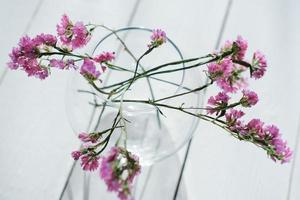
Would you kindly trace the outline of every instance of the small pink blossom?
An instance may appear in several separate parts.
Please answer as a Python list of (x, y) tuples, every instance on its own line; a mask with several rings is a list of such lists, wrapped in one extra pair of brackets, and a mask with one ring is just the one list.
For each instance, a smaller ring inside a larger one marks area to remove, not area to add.
[(59, 59), (51, 59), (50, 62), (50, 66), (55, 68), (64, 69), (65, 65), (64, 61)]
[(115, 58), (115, 52), (104, 52), (94, 57), (94, 61), (100, 63), (106, 62), (110, 62), (114, 60)]
[[(273, 139), (272, 141), (272, 145), (273, 145), (277, 155), (280, 157), (281, 157), (281, 162), (282, 164), (285, 163), (289, 162), (291, 160), (293, 152), (292, 151), (287, 145), (287, 142), (282, 140), (282, 139), (278, 137), (278, 138)], [(273, 159), (276, 161), (274, 157)]]
[(246, 80), (242, 75), (242, 74), (245, 70), (245, 68), (241, 66), (234, 65), (232, 70), (229, 76), (221, 78), (222, 79), (217, 80), (217, 84), (224, 92), (229, 93), (234, 93), (238, 91), (240, 89), (247, 87), (247, 85), (248, 85)]
[(65, 45), (70, 46), (74, 49), (79, 48), (84, 46), (89, 42), (90, 38), (90, 33), (82, 22), (76, 22), (74, 26), (72, 22), (66, 14), (64, 14), (61, 19), (61, 23), (57, 25), (57, 32), (60, 38), (60, 41)]
[(85, 155), (81, 156), (81, 165), (83, 169), (83, 170), (88, 171), (92, 171), (96, 170), (99, 166), (99, 157), (92, 156), (88, 155)]
[(232, 109), (230, 109), (228, 113), (227, 111), (225, 115), (226, 121), (226, 122), (230, 130), (236, 132), (240, 134), (244, 134), (244, 126), (243, 122), (238, 119), (242, 118), (245, 114), (243, 111)]
[(86, 58), (83, 63), (80, 70), (80, 74), (81, 74), (86, 78), (89, 80), (93, 81), (94, 80), (98, 79), (98, 78), (100, 75), (101, 74), (100, 71), (97, 71), (96, 68), (94, 61), (90, 59)]
[(76, 68), (75, 65), (74, 60), (72, 59), (63, 60), (59, 59), (51, 59), (49, 64), (51, 65), (49, 66), (60, 69), (65, 69)]
[(248, 133), (252, 135), (256, 135), (262, 138), (265, 136), (264, 130), (263, 125), (264, 127), (264, 122), (260, 121), (262, 120), (257, 119), (253, 119), (249, 121), (247, 125), (248, 131)]
[(79, 134), (78, 137), (82, 142), (90, 142), (90, 139), (89, 134), (83, 132)]
[(225, 58), (219, 63), (215, 62), (208, 64), (208, 71), (209, 75), (212, 80), (218, 80), (223, 78), (227, 78), (231, 73), (233, 68), (233, 64), (231, 59), (227, 58)]
[(90, 38), (90, 34), (87, 29), (82, 22), (76, 22), (75, 25), (72, 30), (73, 30), (73, 34), (74, 34), (72, 42), (72, 48), (74, 49), (82, 47), (86, 45), (89, 41), (91, 37)]
[(233, 42), (234, 41), (227, 40), (224, 45), (221, 49), (221, 52), (224, 52), (231, 51), (233, 47), (234, 42), (237, 46), (238, 48), (238, 49), (236, 53), (231, 57), (236, 60), (243, 60), (245, 56), (248, 47), (248, 43), (247, 40), (246, 40), (239, 35), (235, 41)]
[(233, 109), (230, 109), (229, 112), (228, 111), (225, 115), (226, 120), (228, 124), (233, 124), (239, 119), (245, 115), (246, 114), (242, 111)]
[(281, 135), (279, 133), (279, 129), (278, 127), (274, 125), (272, 125), (265, 127), (265, 128), (264, 130), (266, 135), (270, 136), (270, 138), (276, 138)]
[(33, 40), (36, 44), (37, 45), (42, 45), (42, 44), (50, 46), (55, 46), (57, 42), (57, 40), (56, 36), (50, 34), (46, 34), (42, 33), (42, 34), (36, 36)]
[(239, 50), (236, 55), (236, 59), (239, 60), (243, 60), (247, 50), (248, 46), (248, 42), (239, 35), (237, 38), (237, 40), (235, 41), (239, 49)]
[(81, 157), (82, 153), (81, 151), (73, 151), (72, 154), (71, 154), (74, 160), (77, 160)]
[(207, 113), (212, 114), (216, 113), (217, 114), (219, 113), (221, 109), (224, 109), (227, 105), (230, 98), (227, 94), (223, 92), (219, 92), (216, 96), (211, 96), (208, 100), (208, 104), (212, 106), (206, 106), (207, 110)]
[(44, 48), (55, 45), (57, 40), (55, 36), (48, 34), (42, 34), (38, 35), (34, 38), (30, 38), (29, 36), (25, 36), (21, 38), (19, 42), (18, 47), (13, 48), (12, 52), (9, 55), (11, 60), (8, 64), (9, 69), (16, 69), (20, 68), (25, 71), (28, 75), (29, 76), (34, 76), (40, 79), (45, 79), (49, 74), (48, 68), (39, 62), (39, 58)]
[(231, 50), (232, 48), (233, 42), (229, 40), (226, 40), (225, 43), (221, 49), (221, 52), (226, 52)]
[(246, 87), (247, 85), (246, 79), (242, 76), (242, 73), (246, 70), (245, 67), (238, 65), (233, 64), (231, 58), (225, 58), (220, 61), (208, 64), (208, 73), (210, 78), (214, 81), (216, 81), (216, 83), (224, 92), (229, 93), (233, 93), (242, 88)]
[(159, 29), (154, 29), (152, 32), (152, 34), (150, 38), (151, 38), (151, 43), (147, 46), (150, 48), (155, 48), (161, 45), (167, 41), (167, 38), (166, 34), (163, 30)]
[(91, 135), (83, 132), (79, 134), (78, 137), (82, 142), (87, 143), (92, 142), (90, 143), (95, 143), (97, 142), (97, 138), (95, 138)]
[(263, 77), (264, 74), (266, 70), (267, 66), (267, 62), (265, 57), (260, 51), (256, 51), (253, 56), (252, 67), (253, 67), (253, 71), (252, 75), (255, 79), (259, 79), (259, 78)]
[(243, 92), (242, 90), (243, 96), (240, 101), (242, 106), (246, 107), (250, 107), (255, 105), (258, 101), (258, 97), (256, 93), (252, 91), (247, 90), (243, 90)]
[(108, 153), (107, 157), (101, 157), (100, 172), (100, 177), (103, 179), (107, 186), (109, 191), (113, 191), (118, 193), (119, 199), (123, 200), (127, 200), (132, 199), (131, 194), (132, 183), (134, 178), (140, 173), (140, 167), (139, 162), (137, 157), (129, 152), (125, 149), (120, 147), (113, 147)]

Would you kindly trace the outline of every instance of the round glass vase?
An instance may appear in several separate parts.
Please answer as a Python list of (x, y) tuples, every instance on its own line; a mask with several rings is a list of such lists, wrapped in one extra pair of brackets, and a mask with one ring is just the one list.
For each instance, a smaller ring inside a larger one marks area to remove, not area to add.
[[(198, 68), (187, 70), (183, 70), (167, 73), (162, 73), (154, 76), (141, 78), (134, 82), (126, 93), (122, 93), (111, 98), (98, 92), (77, 72), (75, 72), (68, 87), (66, 102), (68, 116), (72, 127), (75, 133), (86, 132), (100, 131), (108, 129), (112, 127), (113, 120), (121, 108), (122, 114), (126, 120), (125, 125), (125, 130), (126, 134), (120, 129), (116, 129), (111, 138), (109, 146), (115, 145), (117, 141), (121, 145), (126, 145), (127, 149), (138, 156), (142, 165), (150, 165), (173, 154), (189, 140), (196, 128), (198, 121), (196, 117), (184, 113), (179, 110), (167, 108), (166, 106), (154, 106), (148, 103), (134, 102), (127, 102), (127, 100), (148, 101), (153, 101), (181, 93), (200, 86), (203, 82), (200, 77), (200, 72)], [(99, 87), (104, 88), (128, 79), (133, 77), (137, 59), (147, 50), (147, 43), (151, 34), (151, 29), (136, 27), (127, 27), (110, 33), (102, 38), (97, 44), (92, 54), (96, 55), (106, 51), (112, 51), (116, 52), (116, 58), (114, 64), (127, 70), (118, 70), (108, 69), (105, 73), (101, 75), (101, 80), (95, 84)], [(141, 60), (138, 69), (138, 74), (162, 64), (183, 59), (182, 53), (176, 45), (168, 38), (166, 43), (155, 49)], [(156, 102), (163, 105), (169, 105), (179, 108), (183, 105), (186, 107), (198, 107), (201, 103), (202, 98), (201, 92), (196, 92), (185, 95)], [(184, 67), (184, 64), (169, 66), (163, 69), (169, 70), (180, 67)], [(125, 38), (124, 41), (119, 38)], [(109, 88), (104, 91), (110, 91)]]

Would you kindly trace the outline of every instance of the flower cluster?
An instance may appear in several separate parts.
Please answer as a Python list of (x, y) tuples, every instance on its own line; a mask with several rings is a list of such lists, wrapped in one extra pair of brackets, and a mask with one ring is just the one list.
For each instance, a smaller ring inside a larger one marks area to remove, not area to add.
[(255, 105), (258, 101), (259, 100), (257, 94), (253, 91), (248, 90), (244, 90), (242, 91), (243, 95), (243, 96), (240, 101), (241, 105), (245, 107), (250, 107)]
[(109, 191), (117, 192), (120, 199), (125, 200), (131, 199), (131, 193), (132, 183), (134, 179), (140, 172), (141, 168), (138, 157), (134, 155), (128, 151), (124, 148), (120, 147), (112, 147), (106, 156), (98, 156), (104, 149), (100, 150), (100, 152), (96, 152), (97, 147), (104, 145), (108, 143), (108, 139), (101, 140), (101, 139), (106, 131), (103, 132), (95, 132), (90, 134), (83, 132), (78, 135), (78, 139), (79, 138), (83, 144), (80, 150), (73, 151), (71, 154), (74, 160), (81, 160), (81, 165), (84, 171), (89, 171), (100, 170), (100, 176), (105, 182), (107, 186)]
[(264, 74), (266, 70), (267, 66), (267, 62), (264, 55), (259, 51), (256, 51), (253, 56), (252, 66), (254, 71), (253, 70), (252, 76), (256, 79), (257, 79), (261, 78)]
[(117, 147), (112, 147), (107, 156), (101, 158), (100, 172), (100, 176), (105, 182), (107, 186), (109, 191), (113, 191), (118, 193), (119, 198), (122, 200), (127, 200), (131, 199), (131, 193), (132, 183), (134, 179), (140, 172), (141, 166), (139, 165), (139, 161), (138, 157), (129, 152), (125, 148)]
[[(241, 140), (249, 141), (267, 150), (267, 154), (275, 161), (279, 160), (282, 163), (288, 162), (291, 158), (292, 154), (291, 148), (287, 147), (287, 143), (282, 139), (278, 128), (274, 125), (269, 125), (265, 126), (264, 122), (258, 119), (253, 119), (246, 123), (245, 123), (240, 119), (246, 114), (242, 111), (233, 108), (240, 105), (243, 107), (251, 107), (257, 104), (258, 100), (258, 95), (253, 91), (246, 89), (245, 79), (241, 74), (249, 68), (252, 78), (259, 79), (264, 75), (267, 66), (265, 57), (261, 52), (257, 51), (254, 54), (253, 59), (251, 64), (247, 63), (244, 59), (248, 45), (247, 41), (239, 36), (236, 41), (233, 42), (227, 41), (221, 50), (221, 53), (232, 52), (232, 55), (221, 59), (215, 62), (208, 64), (208, 72), (209, 78), (219, 86), (222, 91), (215, 96), (211, 96), (208, 100), (207, 113), (211, 115), (216, 114), (218, 119), (225, 116), (225, 120), (222, 124), (226, 126), (226, 129)], [(233, 103), (229, 103), (230, 98), (229, 94), (241, 90), (242, 88), (242, 96), (238, 102)]]
[(43, 53), (47, 53), (51, 47), (55, 46), (57, 39), (55, 36), (48, 34), (39, 34), (35, 38), (31, 38), (27, 36), (25, 36), (20, 39), (18, 47), (13, 48), (12, 52), (10, 54), (11, 61), (8, 63), (8, 67), (15, 70), (20, 68), (26, 72), (30, 76), (34, 76), (40, 79), (45, 79), (49, 74), (48, 68), (40, 62), (39, 58)]
[(287, 146), (286, 140), (285, 142), (281, 137), (281, 133), (280, 135), (279, 130), (275, 125), (267, 125), (259, 119), (253, 119), (244, 125), (244, 129), (242, 133), (242, 137), (246, 138), (250, 138), (255, 141), (259, 144), (263, 146), (268, 148), (267, 154), (275, 161), (280, 160), (282, 164), (283, 163), (289, 162), (291, 158), (292, 154), (292, 153), (291, 149)]
[[(94, 81), (98, 79), (100, 75), (106, 71), (108, 62), (114, 61), (115, 55), (113, 52), (104, 52), (98, 55), (93, 58), (87, 55), (77, 55), (71, 52), (75, 49), (85, 46), (91, 38), (91, 34), (82, 22), (76, 22), (74, 25), (67, 15), (63, 15), (61, 19), (61, 23), (57, 25), (57, 32), (60, 43), (58, 42), (56, 36), (49, 34), (40, 34), (33, 38), (27, 36), (21, 37), (18, 47), (14, 48), (10, 54), (11, 61), (7, 64), (10, 69), (16, 69), (20, 68), (26, 72), (30, 76), (34, 76), (40, 79), (44, 79), (49, 76), (51, 68), (64, 69), (78, 69), (76, 62), (82, 62), (80, 69), (80, 73), (89, 81)], [(49, 59), (50, 56), (62, 56), (59, 58), (57, 57)], [(75, 61), (74, 57), (78, 58)]]
[(247, 90), (243, 90), (243, 95), (239, 102), (230, 104), (229, 101), (230, 97), (223, 92), (219, 93), (215, 96), (210, 97), (208, 101), (207, 112), (210, 114), (215, 114), (219, 117), (225, 116), (225, 121), (222, 125), (226, 125), (227, 129), (235, 135), (241, 140), (249, 141), (258, 145), (267, 150), (267, 154), (275, 161), (279, 160), (281, 163), (285, 163), (289, 161), (292, 157), (292, 153), (291, 149), (287, 146), (287, 142), (282, 139), (279, 133), (279, 129), (274, 125), (267, 125), (259, 119), (251, 119), (248, 123), (244, 123), (241, 119), (245, 114), (243, 111), (232, 108), (240, 105), (244, 107), (250, 107), (254, 105), (258, 102), (258, 98), (256, 93), (252, 91)]
[(106, 68), (106, 64), (109, 62), (112, 62), (115, 58), (115, 53), (113, 52), (104, 52), (94, 57), (93, 60), (101, 65), (101, 68), (103, 72), (105, 72), (107, 67)]
[(150, 48), (155, 48), (161, 45), (167, 41), (167, 38), (166, 34), (163, 30), (159, 29), (154, 29), (152, 32), (152, 34), (150, 38), (151, 38), (151, 43), (147, 46)]
[(57, 25), (57, 33), (60, 38), (60, 41), (65, 45), (72, 47), (72, 49), (75, 49), (80, 48), (86, 45), (89, 41), (91, 37), (91, 34), (83, 23), (84, 22), (77, 22), (73, 25), (72, 20), (71, 22), (69, 18), (67, 15), (63, 15), (62, 20), (61, 18), (61, 23)]
[(245, 67), (239, 65), (235, 65), (231, 59), (232, 58), (226, 58), (216, 62), (215, 62), (208, 64), (208, 70), (209, 76), (211, 80), (216, 81), (217, 85), (225, 92), (228, 93), (232, 93), (243, 87), (247, 84), (245, 80), (246, 79), (242, 77), (242, 72), (246, 71), (245, 70)]
[(226, 108), (228, 104), (228, 102), (230, 98), (227, 94), (223, 92), (219, 92), (216, 96), (211, 96), (208, 101), (208, 104), (211, 106), (207, 106), (207, 112), (210, 114), (214, 114), (214, 112), (217, 116), (219, 113), (219, 112)]
[(83, 143), (83, 148), (82, 146), (81, 150), (77, 150), (72, 152), (72, 156), (74, 160), (78, 160), (81, 159), (81, 165), (83, 169), (84, 170), (89, 171), (93, 171), (99, 168), (99, 160), (100, 158), (94, 150), (96, 148), (92, 145), (95, 144), (97, 142), (101, 135), (100, 133), (95, 133), (89, 134), (82, 132), (84, 133), (80, 133), (78, 137)]
[(73, 59), (68, 59), (64, 60), (60, 59), (51, 59), (49, 64), (50, 66), (51, 67), (61, 69), (69, 69), (71, 68), (76, 69), (76, 67), (75, 63)]
[(96, 67), (95, 62), (91, 59), (86, 58), (83, 63), (80, 69), (80, 74), (81, 74), (88, 80), (94, 81), (94, 80), (98, 79), (99, 75), (100, 77), (101, 72), (96, 69)]
[(211, 80), (215, 81), (222, 90), (227, 93), (232, 93), (236, 92), (240, 89), (244, 88), (248, 85), (246, 79), (243, 75), (243, 72), (247, 71), (247, 68), (250, 68), (251, 76), (256, 79), (261, 78), (264, 74), (267, 67), (267, 63), (264, 55), (260, 52), (256, 51), (253, 56), (252, 62), (251, 64), (245, 61), (244, 60), (248, 46), (247, 41), (240, 36), (238, 36), (237, 40), (233, 42), (231, 41), (226, 41), (224, 46), (221, 49), (221, 53), (233, 52), (231, 56), (224, 58), (208, 64), (208, 74)]

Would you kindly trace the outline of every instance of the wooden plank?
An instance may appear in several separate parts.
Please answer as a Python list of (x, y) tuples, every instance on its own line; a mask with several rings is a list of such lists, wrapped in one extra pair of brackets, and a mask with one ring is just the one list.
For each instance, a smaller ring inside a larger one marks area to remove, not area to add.
[(299, 116), (298, 128), (296, 137), (294, 143), (294, 159), (292, 160), (291, 169), (289, 177), (289, 187), (287, 193), (287, 200), (299, 199), (300, 197), (300, 193), (298, 189), (300, 185), (299, 177), (300, 173), (299, 167), (300, 157), (300, 150), (299, 152), (300, 144), (300, 118)]
[[(299, 52), (299, 28), (296, 21), (299, 17), (299, 3), (295, 1), (286, 2), (262, 1), (234, 1), (223, 41), (227, 39), (234, 39), (239, 33), (249, 41), (249, 53), (257, 48), (264, 52), (267, 56), (270, 68), (263, 79), (253, 83), (251, 88), (259, 94), (261, 100), (258, 105), (249, 112), (247, 119), (255, 116), (261, 118), (268, 123), (276, 123), (280, 128), (285, 138), (293, 149), (297, 131), (299, 111), (299, 93), (294, 92), (299, 88), (298, 74), (300, 73), (297, 60), (297, 52)], [(190, 180), (191, 199), (220, 199), (229, 200), (242, 199), (246, 200), (261, 199), (286, 200), (289, 183), (289, 177), (291, 168), (290, 164), (285, 165), (275, 164), (267, 158), (266, 153), (252, 145), (237, 141), (229, 136), (223, 131), (205, 124), (201, 124), (195, 136), (185, 179)], [(298, 199), (299, 181), (295, 178), (291, 199)], [(296, 167), (295, 177), (300, 174)], [(216, 89), (208, 94), (215, 94)]]
[[(58, 199), (68, 172), (73, 161), (70, 157), (71, 150), (76, 149), (79, 145), (70, 128), (66, 114), (64, 113), (65, 107), (64, 97), (69, 74), (62, 72), (54, 72), (49, 79), (41, 82), (32, 78), (27, 78), (23, 72), (8, 73), (1, 86), (1, 96), (6, 98), (0, 98), (1, 112), (0, 111), (1, 134), (1, 146), (0, 157), (7, 159), (1, 164), (0, 171), (1, 180), (0, 187), (0, 199)], [(57, 0), (49, 0), (44, 2), (37, 15), (32, 22), (28, 35), (33, 35), (42, 32), (46, 32), (55, 33), (55, 26), (63, 13), (67, 13), (75, 20), (93, 21), (107, 24), (113, 27), (118, 27), (126, 25), (130, 17), (136, 1), (132, 0), (124, 2), (117, 2), (92, 0), (88, 2), (81, 0), (72, 2)], [(17, 36), (12, 36), (12, 41), (9, 40), (6, 51), (17, 42)], [(12, 23), (18, 23), (18, 21), (12, 21)]]
[[(284, 50), (286, 48), (286, 53), (288, 57), (286, 57), (288, 63), (284, 66), (291, 66), (295, 71), (288, 72), (289, 70), (285, 71), (289, 74), (285, 75), (289, 77), (292, 73), (294, 78), (287, 81), (294, 86), (290, 89), (286, 88), (290, 91), (289, 98), (294, 98), (299, 100), (299, 83), (299, 77), (295, 74), (299, 74), (298, 59), (298, 53), (300, 49), (300, 28), (298, 24), (298, 20), (300, 17), (299, 8), (300, 10), (300, 2), (295, 0), (287, 1), (282, 10), (284, 17), (283, 19), (284, 23), (283, 29), (286, 33)], [(287, 200), (295, 200), (300, 199), (300, 193), (299, 189), (300, 185), (300, 178), (299, 180), (300, 174), (300, 116), (298, 119), (298, 126), (296, 136), (293, 140), (290, 140), (294, 146), (294, 159), (291, 167), (292, 167), (290, 174), (289, 181), (290, 186), (287, 195)], [(286, 110), (286, 116), (292, 111)], [(299, 103), (297, 103), (296, 106), (298, 108)]]

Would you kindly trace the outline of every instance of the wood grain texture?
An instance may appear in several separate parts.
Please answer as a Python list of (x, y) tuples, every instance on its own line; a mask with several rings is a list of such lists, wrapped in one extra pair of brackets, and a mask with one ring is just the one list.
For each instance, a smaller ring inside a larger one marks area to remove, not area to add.
[[(65, 90), (69, 73), (55, 71), (48, 80), (42, 81), (30, 79), (22, 72), (8, 73), (0, 86), (0, 157), (2, 161), (0, 168), (0, 199), (10, 200), (29, 199), (58, 199), (72, 162), (68, 153), (79, 145), (69, 125), (65, 110)], [(269, 62), (269, 70), (263, 79), (253, 83), (252, 88), (256, 90), (261, 97), (261, 101), (249, 114), (247, 118), (256, 116), (267, 122), (277, 123), (292, 147), (296, 145), (297, 132), (299, 135), (299, 79), (300, 69), (297, 62), (300, 49), (300, 28), (298, 24), (300, 6), (298, 1), (294, 0), (283, 1), (259, 0), (248, 1), (244, 0), (235, 0), (233, 4), (223, 39), (234, 39), (239, 33), (249, 40), (249, 52), (258, 48), (266, 54)], [(221, 200), (281, 200), (287, 198), (291, 179), (290, 200), (298, 200), (300, 196), (300, 178), (300, 151), (296, 156), (292, 180), (290, 177), (292, 165), (278, 165), (267, 159), (265, 153), (252, 145), (236, 141), (221, 130), (202, 122), (196, 132), (185, 173), (185, 180), (189, 199)], [(34, 13), (39, 1), (35, 0), (28, 1), (12, 0), (5, 2), (0, 9), (1, 35), (0, 41), (2, 45), (0, 55), (6, 55), (31, 22), (27, 32), (32, 35), (42, 32), (54, 33), (56, 24), (59, 20), (62, 13), (67, 13), (75, 20), (91, 21), (108, 25), (115, 28), (126, 26), (137, 0), (118, 1), (104, 0), (77, 0), (72, 2), (65, 0), (44, 0), (35, 15)], [(165, 29), (170, 37), (176, 42), (186, 57), (200, 55), (211, 51), (214, 47), (222, 21), (227, 1), (190, 0), (184, 1), (177, 0), (153, 1), (141, 0), (136, 14), (131, 25)], [(0, 61), (2, 67), (7, 61), (7, 57), (1, 56)], [(207, 96), (217, 93), (214, 88)]]
[[(260, 102), (246, 116), (246, 120), (256, 117), (262, 119), (268, 123), (276, 123), (280, 128), (285, 138), (293, 149), (298, 128), (299, 104), (299, 93), (294, 91), (299, 91), (299, 81), (298, 76), (300, 72), (296, 55), (299, 50), (299, 28), (295, 19), (299, 18), (299, 8), (295, 1), (234, 1), (223, 40), (228, 39), (234, 39), (239, 33), (249, 41), (249, 52), (259, 49), (266, 54), (269, 64), (268, 72), (262, 80), (251, 82), (251, 89), (255, 90), (261, 98)], [(186, 178), (190, 184), (192, 199), (216, 199), (229, 200), (236, 199), (251, 200), (258, 199), (279, 200), (286, 199), (289, 183), (291, 164), (283, 165), (275, 164), (267, 158), (266, 153), (252, 145), (237, 141), (223, 131), (201, 123), (196, 134), (186, 174)], [(299, 187), (299, 182), (295, 175), (293, 188), (294, 193), (290, 198), (296, 200), (296, 192)], [(215, 94), (217, 90), (209, 91), (210, 95)], [(296, 174), (299, 174), (296, 167)], [(250, 59), (252, 55), (248, 55)]]

